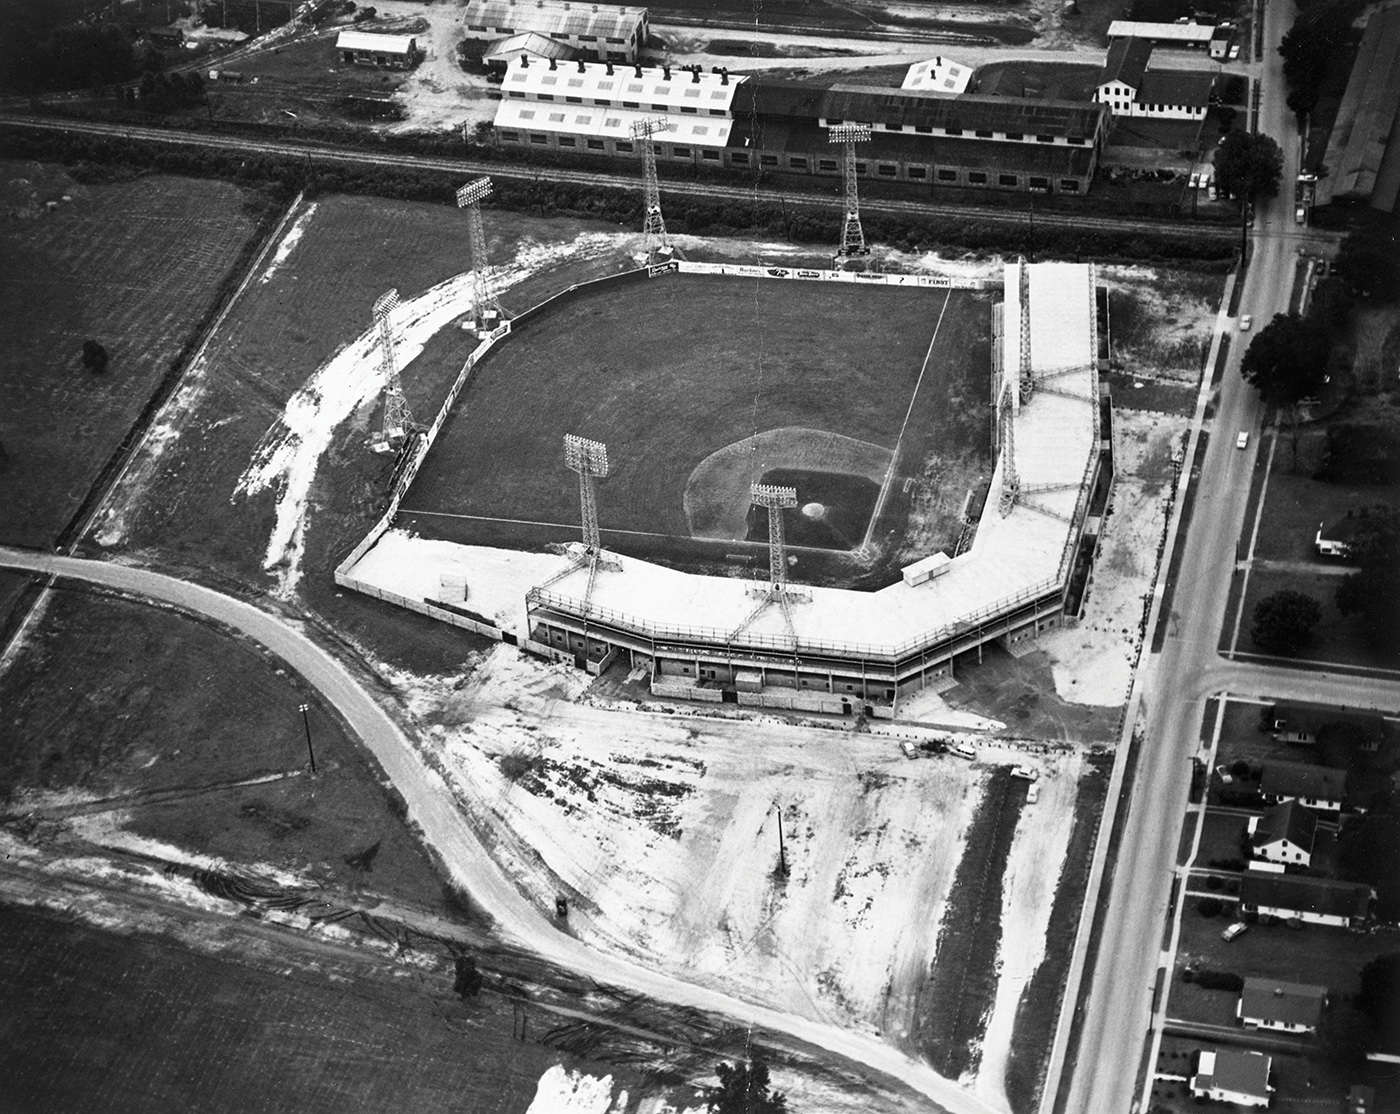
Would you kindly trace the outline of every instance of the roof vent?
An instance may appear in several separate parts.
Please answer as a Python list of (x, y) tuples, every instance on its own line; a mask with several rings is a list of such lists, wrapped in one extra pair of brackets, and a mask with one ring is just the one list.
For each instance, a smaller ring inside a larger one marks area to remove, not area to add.
[(556, 59), (552, 58), (549, 61), (549, 69), (553, 71), (557, 70), (557, 63)]
[(727, 67), (720, 70), (721, 76), (721, 86), (728, 86), (728, 76)]
[(641, 63), (637, 62), (635, 65), (635, 77), (640, 79), (643, 75), (643, 68)]
[(606, 74), (609, 76), (613, 76), (614, 72), (613, 65), (610, 61), (606, 65)]
[(582, 74), (586, 73), (586, 69), (584, 60), (581, 57), (578, 61), (578, 72)]
[(700, 73), (700, 69), (697, 65), (692, 71), (692, 84), (699, 83), (701, 79)]
[(669, 82), (672, 78), (671, 67), (668, 65), (663, 65), (663, 79)]
[(521, 67), (523, 68), (527, 68), (529, 64), (529, 59), (527, 53), (522, 53), (520, 57)]

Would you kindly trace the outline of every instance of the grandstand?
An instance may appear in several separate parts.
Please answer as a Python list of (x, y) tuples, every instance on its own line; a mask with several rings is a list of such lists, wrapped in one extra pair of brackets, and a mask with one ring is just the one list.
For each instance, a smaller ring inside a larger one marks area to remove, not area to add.
[[(1016, 484), (1020, 500), (988, 500), (950, 560), (938, 561), (937, 576), (910, 575), (875, 592), (810, 586), (788, 592), (781, 607), (768, 607), (773, 587), (734, 577), (690, 574), (610, 551), (608, 568), (592, 567), (575, 552), (533, 553), (428, 540), (390, 528), (394, 509), (336, 572), (340, 583), (599, 673), (618, 660), (647, 674), (657, 695), (814, 711), (891, 716), (900, 697), (952, 673), (955, 658), (993, 640), (1015, 651), (1064, 618), (1076, 570), (1093, 556), (1097, 527), (1089, 512), (1107, 454), (1098, 375), (1095, 272), (1091, 264), (1009, 264), (992, 324), (1006, 351), (993, 350), (991, 397), (1007, 403), (992, 490)], [(756, 281), (851, 281), (835, 272), (801, 271), (767, 279), (763, 267), (744, 268)], [(451, 601), (440, 594), (439, 585), (454, 585)], [(702, 268), (707, 265), (672, 263), (667, 268)]]

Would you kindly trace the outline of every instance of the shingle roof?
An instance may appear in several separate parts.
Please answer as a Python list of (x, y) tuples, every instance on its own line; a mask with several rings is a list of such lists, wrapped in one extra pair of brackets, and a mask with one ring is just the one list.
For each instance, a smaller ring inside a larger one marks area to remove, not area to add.
[(1153, 40), (1203, 44), (1209, 42), (1216, 34), (1216, 26), (1189, 23), (1168, 23), (1116, 20), (1111, 22), (1108, 31), (1110, 41), (1127, 37), (1139, 37)]
[(1254, 846), (1263, 846), (1285, 838), (1295, 845), (1311, 852), (1315, 838), (1317, 822), (1316, 813), (1293, 800), (1289, 800), (1268, 810), (1260, 817), (1253, 836)]
[(1253, 870), (1247, 870), (1241, 883), (1240, 902), (1244, 906), (1277, 908), (1292, 912), (1363, 919), (1368, 915), (1372, 890), (1363, 883), (1351, 883), (1328, 879)]
[(1135, 100), (1143, 104), (1194, 107), (1207, 107), (1214, 82), (1213, 74), (1197, 71), (1167, 70), (1149, 70), (1144, 75)]
[(513, 32), (532, 30), (546, 33), (581, 34), (626, 39), (647, 15), (647, 8), (575, 2), (577, 0), (469, 0), (462, 18), (465, 24), (493, 28), (508, 27)]
[(529, 31), (493, 41), (483, 53), (483, 60), (516, 60), (520, 54), (528, 54), (537, 58), (567, 60), (576, 57), (578, 51), (568, 44), (533, 31)]
[(335, 49), (379, 52), (386, 54), (407, 54), (414, 46), (416, 37), (408, 35), (396, 35), (349, 31), (341, 31), (337, 38)]
[(1367, 25), (1329, 141), (1324, 162), (1332, 171), (1318, 183), (1317, 203), (1328, 204), (1333, 197), (1370, 200), (1372, 206), (1389, 212), (1394, 206), (1400, 184), (1400, 9), (1393, 8), (1374, 14)]
[(1326, 987), (1254, 977), (1246, 977), (1240, 1000), (1239, 1015), (1242, 1019), (1292, 1025), (1304, 1025), (1317, 1028), (1327, 993)]
[(955, 128), (1090, 139), (1098, 132), (1104, 111), (1103, 106), (1089, 102), (1044, 100), (966, 94), (953, 97), (917, 91), (844, 85), (826, 87), (753, 76), (735, 96), (734, 107), (736, 117), (753, 112), (762, 115), (788, 116), (811, 120), (838, 120), (916, 128)]
[(1280, 796), (1342, 802), (1346, 796), (1347, 774), (1345, 770), (1302, 763), (1280, 762), (1265, 762), (1259, 791), (1266, 796)]
[(1217, 1088), (1238, 1094), (1267, 1097), (1271, 1057), (1261, 1053), (1218, 1049), (1202, 1051), (1198, 1071), (1192, 1086), (1202, 1089)]
[(1095, 83), (1099, 86), (1113, 82), (1119, 82), (1135, 89), (1139, 88), (1152, 52), (1152, 44), (1143, 38), (1129, 38), (1114, 39), (1110, 44), (1103, 69)]

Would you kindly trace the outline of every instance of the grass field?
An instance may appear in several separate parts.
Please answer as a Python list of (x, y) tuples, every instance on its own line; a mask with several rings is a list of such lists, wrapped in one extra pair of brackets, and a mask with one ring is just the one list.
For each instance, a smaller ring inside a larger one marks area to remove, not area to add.
[[(764, 452), (764, 469), (752, 475), (754, 458), (743, 452), (726, 454), (739, 483), (710, 476), (705, 482), (742, 492), (765, 471), (811, 470), (820, 435), (831, 434), (890, 452), (901, 442), (893, 484), (874, 534), (887, 556), (898, 553), (908, 511), (908, 491), (957, 477), (950, 500), (960, 507), (970, 478), (988, 464), (987, 393), (989, 301), (975, 292), (854, 287), (702, 276), (679, 276), (590, 291), (531, 321), (483, 361), (405, 501), (416, 527), (456, 539), (528, 548), (577, 534), (578, 487), (562, 461), (562, 435), (576, 433), (608, 443), (611, 472), (597, 494), (605, 543), (621, 551), (682, 560), (695, 551), (687, 506), (707, 499), (693, 490), (697, 471), (714, 455), (768, 430), (792, 430), (792, 443)], [(743, 531), (700, 552), (713, 561), (744, 538)], [(820, 470), (858, 475), (857, 468), (826, 457)], [(801, 535), (799, 509), (787, 521)], [(732, 512), (747, 514), (742, 494)], [(945, 521), (945, 532), (955, 536), (956, 521)], [(899, 432), (914, 402), (902, 443)], [(942, 463), (929, 477), (930, 459)]]
[[(0, 724), (8, 744), (0, 754), (0, 801), (66, 818), (68, 808), (88, 799), (108, 801), (76, 823), (99, 840), (122, 839), (116, 829), (178, 847), (186, 853), (274, 865), (325, 885), (377, 892), (442, 912), (442, 881), (389, 805), (377, 767), (302, 681), (262, 648), (174, 612), (70, 587), (58, 590), (10, 669), (0, 676)], [(319, 773), (310, 777), (300, 704), (306, 704)], [(357, 869), (345, 861), (377, 843), (370, 870)], [(34, 798), (26, 790), (49, 791)]]
[[(0, 163), (6, 209), (25, 216), (0, 226), (0, 318), (8, 322), (7, 339), (0, 356), (0, 434), (10, 461), (0, 492), (0, 541), (33, 546), (49, 545), (72, 516), (218, 294), (257, 225), (266, 203), (257, 196), (228, 183), (159, 177), (102, 186), (80, 186), (55, 167), (9, 161)], [(99, 376), (84, 369), (80, 361), (83, 342), (94, 338), (110, 353), (109, 369)], [(48, 211), (41, 202), (66, 196), (55, 211)]]

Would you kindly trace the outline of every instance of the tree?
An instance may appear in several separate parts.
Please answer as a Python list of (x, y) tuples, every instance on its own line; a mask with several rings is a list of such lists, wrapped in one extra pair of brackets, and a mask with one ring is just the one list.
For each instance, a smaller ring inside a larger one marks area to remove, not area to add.
[(1243, 204), (1260, 197), (1274, 197), (1278, 195), (1283, 166), (1282, 150), (1270, 136), (1236, 131), (1224, 137), (1214, 156), (1215, 175), (1218, 187)]
[(1395, 231), (1353, 231), (1343, 242), (1335, 262), (1335, 272), (1347, 279), (1361, 295), (1379, 303), (1388, 303), (1400, 296), (1400, 250)]
[(1357, 529), (1352, 541), (1353, 556), (1361, 568), (1341, 582), (1337, 589), (1335, 600), (1338, 610), (1344, 615), (1355, 615), (1365, 638), (1373, 647), (1388, 657), (1400, 653), (1400, 514), (1388, 508), (1376, 507), (1363, 510), (1364, 521)]
[(1376, 894), (1375, 914), (1379, 920), (1393, 923), (1400, 922), (1400, 820), (1393, 793), (1388, 793), (1373, 802), (1367, 813), (1349, 818), (1338, 835), (1338, 874), (1348, 881), (1364, 882), (1374, 887)]
[(476, 997), (484, 985), (484, 978), (478, 969), (474, 957), (467, 955), (461, 955), (456, 958), (455, 965), (455, 971), (454, 992), (464, 999)]
[(1330, 56), (1346, 37), (1350, 29), (1352, 17), (1351, 8), (1329, 3), (1299, 14), (1293, 26), (1283, 37), (1278, 51), (1284, 60), (1283, 70), (1288, 89), (1287, 106), (1300, 116), (1310, 112), (1318, 100), (1321, 82)]
[(95, 374), (99, 374), (105, 371), (109, 362), (109, 356), (104, 346), (95, 340), (90, 339), (84, 342), (82, 350), (82, 363), (85, 368)]
[(707, 1089), (706, 1100), (708, 1114), (787, 1114), (786, 1095), (769, 1089), (769, 1069), (762, 1059), (757, 1057), (748, 1063), (720, 1064), (717, 1069), (720, 1085)]
[(1263, 401), (1271, 406), (1289, 407), (1319, 390), (1324, 380), (1330, 347), (1326, 332), (1316, 324), (1292, 314), (1276, 314), (1272, 321), (1255, 335), (1241, 362), (1241, 374), (1258, 390)]
[(1251, 636), (1256, 646), (1268, 653), (1293, 655), (1303, 646), (1321, 617), (1321, 608), (1317, 601), (1308, 594), (1285, 588), (1261, 600), (1254, 609), (1251, 631)]
[(1367, 1019), (1376, 1035), (1389, 1034), (1393, 1037), (1400, 1037), (1400, 952), (1394, 952), (1377, 957), (1365, 965), (1360, 972), (1361, 989), (1355, 1000), (1356, 1007)]
[(1306, 320), (1325, 332), (1330, 339), (1335, 339), (1350, 323), (1356, 302), (1355, 290), (1347, 279), (1334, 275), (1318, 283), (1310, 300)]

